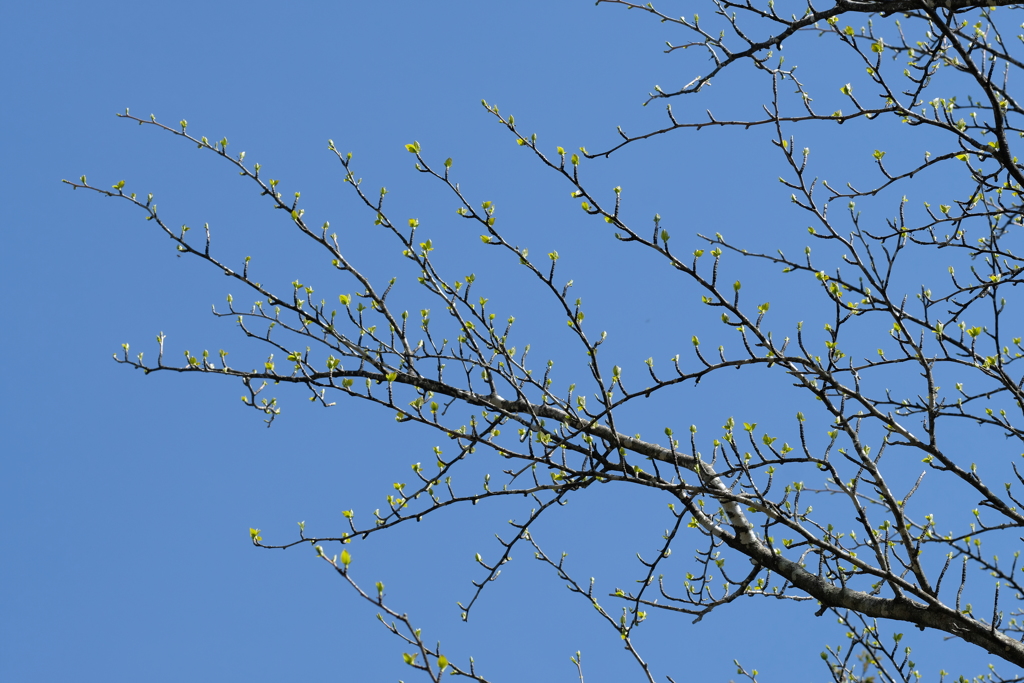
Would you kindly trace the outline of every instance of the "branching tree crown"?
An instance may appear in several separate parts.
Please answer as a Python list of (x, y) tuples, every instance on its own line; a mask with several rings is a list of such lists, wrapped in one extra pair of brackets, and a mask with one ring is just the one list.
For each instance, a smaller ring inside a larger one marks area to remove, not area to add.
[[(1010, 78), (1022, 69), (1020, 37), (1003, 35), (1020, 17), (1009, 0), (840, 0), (830, 3), (707, 0), (706, 14), (681, 17), (650, 4), (602, 0), (672, 25), (681, 37), (666, 48), (704, 69), (694, 80), (651, 92), (647, 104), (666, 104), (665, 125), (642, 133), (625, 132), (601, 150), (548, 148), (493, 103), (482, 106), (537, 163), (629, 249), (648, 251), (676, 274), (680, 289), (714, 311), (735, 341), (715, 349), (702, 345), (698, 329), (674, 358), (646, 359), (646, 376), (631, 376), (601, 356), (605, 333), (592, 329), (558, 269), (559, 253), (533, 254), (500, 226), (494, 203), (463, 193), (450, 160), (436, 159), (414, 141), (406, 146), (420, 171), (457, 202), (459, 216), (545, 290), (562, 315), (551, 323), (571, 332), (588, 371), (566, 386), (554, 383), (551, 361), (537, 361), (513, 338), (514, 318), (496, 315), (470, 276), (453, 276), (434, 265), (432, 240), (419, 236), (418, 221), (393, 218), (384, 195), (362, 184), (350, 155), (329, 143), (351, 192), (419, 272), (419, 311), (393, 308), (393, 281), (373, 282), (346, 253), (329, 226), (307, 223), (298, 193), (287, 197), (264, 171), (219, 142), (126, 111), (121, 117), (166, 132), (222, 158), (297, 230), (324, 250), (349, 292), (323, 297), (304, 281), (278, 292), (211, 249), (211, 235), (173, 228), (149, 197), (79, 181), (68, 184), (133, 204), (186, 253), (250, 289), (256, 302), (215, 311), (268, 351), (264, 365), (252, 371), (228, 365), (225, 354), (188, 354), (183, 366), (165, 363), (162, 336), (155, 362), (124, 347), (116, 361), (143, 370), (237, 377), (246, 387), (245, 402), (272, 423), (281, 410), (269, 387), (298, 384), (324, 407), (341, 400), (365, 400), (451, 440), (373, 515), (345, 513), (349, 527), (333, 535), (270, 543), (252, 528), (252, 543), (273, 549), (309, 544), (357, 593), (389, 616), (388, 628), (407, 643), (406, 663), (435, 682), (446, 672), (485, 682), (485, 674), (426, 641), (406, 616), (385, 603), (383, 586), (361, 588), (350, 569), (356, 541), (441, 510), (511, 496), (528, 502), (496, 557), (476, 557), (485, 573), (462, 617), (517, 548), (526, 546), (610, 625), (649, 681), (656, 679), (631, 637), (653, 609), (701, 618), (748, 595), (812, 602), (843, 624), (848, 644), (826, 647), (821, 656), (834, 681), (915, 681), (918, 669), (897, 634), (906, 624), (971, 643), (1004, 664), (1024, 666), (1023, 590), (1018, 545), (1024, 524), (1017, 459), (1024, 439), (1021, 302), (1011, 294), (1024, 277), (1020, 246), (1024, 172), (1013, 147), (1024, 133)], [(621, 210), (625, 192), (594, 189), (587, 183), (586, 164), (632, 145), (657, 145), (662, 136), (736, 127), (763, 129), (788, 169), (780, 179), (810, 225), (804, 253), (752, 252), (718, 234), (697, 236), (697, 249), (683, 246), (656, 214), (652, 224), (632, 225)], [(671, 497), (664, 546), (644, 562), (634, 590), (600, 594), (530, 534), (532, 524), (567, 500), (605, 486), (623, 486)], [(727, 371), (738, 377), (755, 368), (802, 392), (807, 405), (791, 423), (765, 427), (728, 418), (717, 437), (691, 429), (642, 440), (624, 417), (626, 406)], [(853, 122), (926, 136), (934, 148), (915, 163), (890, 165), (883, 150), (860, 150), (873, 157), (877, 180), (867, 187), (820, 181), (794, 131)], [(772, 329), (766, 303), (736, 279), (749, 258), (801, 281), (806, 296), (829, 308), (824, 326)], [(772, 89), (761, 116), (741, 119), (679, 118), (671, 103), (696, 100), (714, 81), (739, 68), (754, 68)], [(787, 55), (813, 56), (819, 49), (844, 56), (832, 72), (851, 74), (838, 93), (812, 93)], [(912, 180), (941, 172), (957, 179), (958, 192), (936, 207), (914, 196)], [(471, 493), (454, 482), (470, 458), (495, 467), (482, 489)], [(996, 435), (980, 453), (956, 437), (967, 427)], [(663, 566), (672, 549), (688, 554), (698, 545), (687, 573)], [(908, 286), (921, 264), (941, 266), (948, 275)], [(886, 203), (886, 220), (863, 219), (859, 203)], [(984, 674), (990, 681), (1022, 680), (997, 667)], [(843, 108), (824, 111), (816, 101), (839, 96)], [(929, 510), (936, 494), (956, 504)]]

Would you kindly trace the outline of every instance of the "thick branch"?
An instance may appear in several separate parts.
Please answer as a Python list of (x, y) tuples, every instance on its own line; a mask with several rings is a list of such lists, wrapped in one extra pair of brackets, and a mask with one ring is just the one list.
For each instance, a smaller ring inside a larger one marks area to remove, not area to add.
[(985, 0), (981, 2), (974, 0), (939, 0), (935, 1), (927, 0), (837, 0), (836, 6), (845, 11), (868, 13), (880, 13), (885, 16), (898, 12), (910, 12), (939, 7), (955, 11), (1000, 6), (1012, 6), (1022, 4), (1013, 0)]

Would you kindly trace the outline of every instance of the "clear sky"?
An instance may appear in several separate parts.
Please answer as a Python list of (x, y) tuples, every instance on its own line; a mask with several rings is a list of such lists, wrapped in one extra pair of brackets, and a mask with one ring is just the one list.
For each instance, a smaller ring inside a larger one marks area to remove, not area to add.
[[(402, 646), (307, 547), (284, 552), (253, 549), (247, 529), (259, 526), (267, 542), (291, 541), (301, 520), (313, 534), (343, 531), (342, 509), (369, 515), (417, 461), (430, 462), (437, 435), (396, 425), (390, 412), (344, 402), (330, 409), (314, 406), (302, 392), (278, 391), (285, 412), (270, 429), (238, 400), (244, 388), (228, 379), (134, 372), (110, 360), (122, 343), (155, 356), (155, 335), (165, 332), (168, 358), (223, 348), (255, 365), (266, 353), (209, 311), (230, 293), (246, 302), (252, 297), (195, 259), (177, 258), (171, 243), (130, 207), (59, 183), (84, 174), (100, 188), (124, 179), (128, 190), (153, 194), (171, 224), (211, 225), (215, 248), (234, 264), (246, 256), (278, 287), (298, 278), (332, 298), (353, 286), (332, 281), (324, 262), (224, 164), (168, 135), (114, 118), (124, 108), (220, 140), (262, 164), (286, 193), (301, 191), (307, 214), (329, 219), (363, 271), (380, 282), (396, 274), (402, 300), (419, 309), (413, 273), (353, 202), (326, 140), (355, 155), (356, 172), (372, 188), (387, 185), (395, 214), (417, 217), (438, 246), (438, 264), (459, 276), (476, 270), (495, 307), (522, 320), (521, 338), (565, 370), (558, 382), (575, 382), (580, 358), (569, 354), (563, 318), (455, 216), (453, 198), (414, 171), (404, 145), (418, 139), (429, 159), (454, 158), (453, 172), (474, 201), (493, 200), (505, 228), (534, 253), (559, 250), (562, 277), (573, 279), (595, 329), (609, 329), (608, 359), (639, 377), (645, 358), (686, 353), (711, 318), (663, 265), (616, 242), (603, 224), (582, 214), (567, 185), (536, 165), (479, 104), (485, 97), (551, 147), (599, 149), (616, 141), (615, 125), (637, 133), (663, 124), (663, 107), (640, 107), (655, 84), (679, 88), (706, 66), (702, 56), (662, 52), (672, 32), (638, 13), (576, 0), (400, 2), (382, 3), (5, 3), (0, 53), (6, 66), (0, 108), (4, 201), (2, 266), (3, 450), (0, 473), (0, 678), (6, 681), (275, 681), (325, 677), (373, 681), (418, 680), (401, 661)], [(493, 552), (509, 518), (524, 518), (528, 504), (505, 503), (452, 512), (352, 546), (353, 574), (365, 585), (384, 580), (390, 600), (461, 663), (471, 655), (491, 680), (574, 680), (570, 655), (582, 649), (586, 681), (620, 681), (638, 674), (615, 633), (553, 575), (520, 550), (465, 626), (454, 603), (471, 597), (475, 552)], [(623, 186), (624, 211), (638, 224), (659, 212), (679, 240), (699, 247), (695, 234), (720, 232), (756, 247), (802, 247), (806, 225), (788, 221), (788, 192), (775, 181), (785, 170), (764, 132), (734, 130), (668, 135), (583, 167), (597, 186)], [(742, 600), (692, 626), (688, 617), (655, 613), (636, 639), (660, 679), (725, 681), (735, 676), (734, 658), (769, 681), (826, 679), (819, 651), (844, 640), (840, 630), (808, 604)], [(653, 554), (669, 521), (663, 501), (607, 490), (565, 508), (535, 532), (552, 554), (565, 550), (580, 580), (594, 576), (603, 595), (640, 575), (635, 553)], [(766, 423), (792, 417), (798, 406), (753, 373), (732, 382), (710, 381), (653, 411), (636, 412), (627, 431), (657, 434), (666, 425), (717, 430), (727, 417)], [(849, 125), (846, 139), (808, 132), (853, 174), (871, 169), (870, 151), (886, 143), (891, 156), (920, 153), (920, 144), (888, 132), (861, 142)], [(700, 102), (676, 104), (676, 114), (755, 112), (765, 91), (741, 74), (715, 83)], [(981, 672), (966, 648), (914, 632), (921, 671)], [(772, 305), (783, 328), (808, 313), (782, 284)]]

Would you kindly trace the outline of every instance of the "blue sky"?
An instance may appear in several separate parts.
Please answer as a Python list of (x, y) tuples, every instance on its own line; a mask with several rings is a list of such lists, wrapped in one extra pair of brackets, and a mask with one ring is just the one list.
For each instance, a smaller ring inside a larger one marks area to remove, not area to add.
[[(616, 140), (615, 125), (636, 133), (664, 123), (661, 107), (640, 107), (654, 84), (679, 87), (698, 74), (703, 58), (662, 52), (669, 29), (635, 13), (585, 2), (386, 2), (382, 3), (146, 3), (106, 8), (86, 3), (8, 3), (1, 51), (7, 64), (2, 111), (5, 322), (0, 340), (8, 364), (2, 391), (5, 443), (0, 490), (4, 551), (0, 560), (1, 677), (10, 681), (230, 680), (275, 681), (318, 676), (417, 680), (401, 661), (402, 646), (306, 547), (282, 552), (252, 549), (247, 528), (259, 526), (268, 542), (290, 540), (303, 519), (313, 534), (342, 530), (341, 510), (373, 511), (413, 462), (430, 461), (435, 434), (396, 427), (391, 414), (343, 402), (329, 410), (310, 405), (301, 392), (279, 391), (285, 412), (270, 430), (239, 401), (242, 386), (210, 377), (143, 376), (110, 360), (123, 342), (154, 355), (156, 334), (166, 332), (169, 357), (220, 347), (256, 363), (264, 352), (208, 312), (228, 295), (252, 298), (194, 259), (178, 259), (170, 242), (130, 208), (59, 183), (84, 174), (100, 188), (126, 179), (126, 190), (153, 194), (171, 224), (211, 225), (215, 248), (236, 264), (249, 254), (270, 283), (305, 280), (333, 296), (347, 286), (333, 282), (326, 266), (225, 164), (169, 136), (115, 118), (125, 107), (230, 144), (302, 197), (307, 213), (330, 220), (364, 272), (379, 281), (398, 275), (410, 308), (419, 308), (413, 274), (352, 199), (326, 141), (355, 154), (356, 170), (370, 188), (387, 185), (395, 214), (417, 217), (438, 246), (438, 263), (458, 276), (474, 270), (494, 306), (522, 321), (518, 335), (556, 362), (565, 385), (579, 367), (555, 310), (454, 216), (455, 201), (414, 171), (405, 144), (418, 139), (429, 159), (454, 158), (453, 171), (471, 198), (495, 201), (502, 224), (535, 254), (557, 250), (595, 329), (609, 329), (608, 359), (639, 377), (645, 358), (686, 353), (691, 334), (717, 335), (693, 293), (648, 256), (622, 246), (569, 197), (570, 187), (532, 161), (478, 103), (494, 102), (550, 147), (601, 149)], [(576, 673), (568, 658), (581, 649), (588, 682), (636, 675), (614, 632), (523, 551), (486, 593), (469, 626), (461, 623), (455, 601), (470, 598), (475, 562), (529, 507), (502, 503), (444, 515), (353, 546), (353, 573), (365, 585), (384, 580), (390, 601), (461, 662), (471, 655), (491, 680), (570, 680)], [(801, 247), (807, 232), (775, 178), (785, 172), (764, 131), (706, 131), (660, 138), (583, 167), (595, 186), (623, 186), (624, 213), (638, 224), (658, 213), (680, 241), (719, 231), (757, 247)], [(730, 680), (734, 657), (769, 681), (825, 679), (818, 651), (844, 638), (808, 605), (748, 600), (695, 624), (658, 613), (638, 633), (637, 644), (663, 680)], [(594, 575), (605, 593), (637, 576), (636, 552), (653, 553), (669, 520), (664, 501), (606, 490), (569, 505), (535, 532), (553, 554), (566, 550), (581, 579)], [(716, 430), (727, 417), (782, 425), (798, 409), (787, 392), (751, 372), (740, 380), (711, 380), (652, 410), (635, 411), (629, 431), (656, 433), (666, 425)], [(854, 176), (871, 171), (870, 151), (884, 145), (893, 158), (920, 154), (920, 141), (848, 126), (843, 136), (808, 131), (824, 157)], [(761, 83), (739, 74), (717, 81), (700, 102), (676, 104), (676, 113), (749, 112), (764, 93)], [(925, 673), (985, 661), (931, 633), (913, 642)], [(765, 284), (782, 329), (808, 314), (792, 284)], [(822, 64), (810, 63), (809, 76), (830, 82)], [(760, 270), (740, 272), (760, 284)]]

